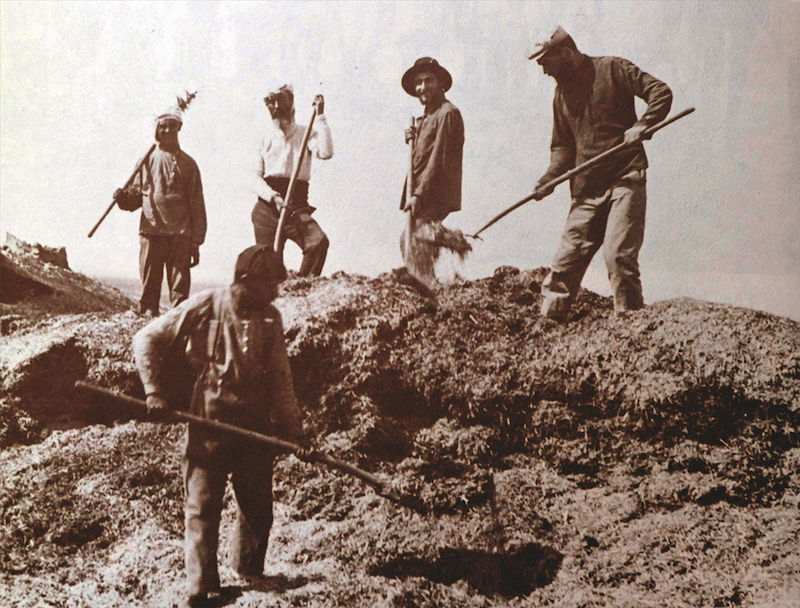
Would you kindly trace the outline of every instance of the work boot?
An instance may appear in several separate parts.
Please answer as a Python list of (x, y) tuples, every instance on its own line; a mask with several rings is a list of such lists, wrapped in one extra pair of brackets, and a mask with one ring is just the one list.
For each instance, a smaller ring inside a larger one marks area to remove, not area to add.
[(421, 295), (434, 301), (436, 300), (436, 296), (434, 290), (410, 272), (407, 267), (403, 266), (392, 270), (391, 275), (394, 280), (401, 284), (411, 287)]
[(235, 588), (225, 587), (218, 591), (208, 592), (204, 592), (193, 594), (188, 597), (186, 606), (189, 608), (218, 608), (225, 605), (240, 595), (241, 591)]
[(219, 605), (218, 599), (216, 598), (216, 594), (201, 592), (202, 593), (193, 594), (188, 597), (186, 604), (187, 608), (212, 608)]
[(567, 321), (571, 306), (571, 302), (569, 298), (565, 297), (558, 297), (558, 294), (545, 293), (541, 304), (540, 315), (550, 319), (559, 323), (563, 323)]
[(151, 320), (159, 316), (159, 311), (151, 308), (145, 307), (139, 305), (136, 307), (136, 311), (139, 316), (143, 317), (148, 320)]

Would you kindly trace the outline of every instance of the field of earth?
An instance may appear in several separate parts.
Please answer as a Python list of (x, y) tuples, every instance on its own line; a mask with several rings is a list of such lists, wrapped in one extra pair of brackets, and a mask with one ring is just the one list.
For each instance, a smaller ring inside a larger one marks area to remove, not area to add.
[[(356, 478), (288, 456), (278, 458), (275, 477), (275, 518), (263, 581), (242, 586), (225, 566), (235, 513), (233, 493), (226, 493), (220, 552), (222, 584), (230, 588), (229, 607), (384, 608), (588, 608), (709, 607), (795, 608), (800, 597), (800, 323), (758, 311), (686, 299), (659, 301), (624, 317), (614, 316), (610, 300), (584, 290), (569, 322), (559, 324), (537, 316), (543, 271), (499, 267), (490, 278), (443, 285), (436, 306), (386, 275), (370, 278), (339, 273), (319, 279), (290, 278), (275, 303), (282, 313), (296, 392), (315, 448), (376, 474), (395, 491), (416, 496), (427, 512), (419, 513), (384, 499)], [(74, 389), (80, 379), (136, 397), (143, 396), (130, 351), (131, 336), (146, 323), (123, 293), (69, 270), (65, 253), (16, 241), (0, 250), (0, 485), (0, 606), (27, 608), (167, 608), (184, 604), (181, 425), (152, 422)]]

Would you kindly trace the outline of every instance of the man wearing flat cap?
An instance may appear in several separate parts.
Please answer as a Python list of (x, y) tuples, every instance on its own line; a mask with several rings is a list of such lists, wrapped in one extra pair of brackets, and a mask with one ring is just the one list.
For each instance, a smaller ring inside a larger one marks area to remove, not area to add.
[(255, 187), (258, 199), (251, 215), (257, 244), (272, 246), (279, 223), (280, 210), (287, 206), (287, 213), (284, 234), (301, 248), (303, 257), (298, 274), (302, 276), (320, 276), (324, 265), (329, 245), (329, 239), (318, 224), (311, 216), (316, 208), (309, 205), (308, 196), (312, 157), (325, 161), (334, 155), (331, 132), (324, 114), (324, 97), (318, 94), (314, 101), (316, 115), (291, 201), (286, 201), (289, 183), (297, 163), (301, 162), (300, 155), (306, 127), (295, 122), (294, 92), (290, 83), (273, 85), (264, 99), (272, 124), (262, 141), (259, 151)]
[[(591, 260), (602, 244), (613, 295), (615, 312), (619, 314), (644, 306), (638, 260), (639, 251), (643, 241), (645, 223), (647, 158), (642, 143), (647, 128), (663, 120), (671, 108), (672, 94), (668, 86), (623, 58), (606, 56), (592, 57), (582, 54), (569, 34), (559, 26), (548, 40), (541, 44), (531, 56), (557, 84), (553, 101), (554, 124), (552, 133), (550, 166), (536, 184), (535, 198), (539, 200), (550, 193), (544, 184), (623, 141), (630, 146), (572, 178), (570, 184), (572, 201), (562, 238), (549, 273), (542, 285), (542, 315), (558, 320), (565, 320)], [(642, 116), (637, 118), (634, 104), (636, 96), (646, 101), (647, 107)]]
[[(239, 253), (231, 286), (203, 291), (150, 322), (135, 335), (132, 349), (145, 392), (148, 412), (159, 417), (182, 405), (176, 398), (176, 377), (170, 364), (179, 363), (189, 370), (193, 384), (188, 410), (196, 416), (295, 441), (302, 433), (302, 413), (296, 401), (280, 313), (272, 304), (287, 273), (280, 257), (270, 247), (255, 245)], [(230, 476), (237, 505), (237, 514), (230, 547), (230, 563), (243, 583), (255, 583), (262, 577), (273, 518), (273, 461), (277, 453), (267, 447), (189, 424), (186, 430), (183, 459), (185, 534), (185, 567), (189, 608), (206, 608), (228, 604), (227, 589), (221, 588), (218, 566), (219, 529), (227, 481)]]
[(140, 270), (142, 289), (139, 305), (139, 314), (158, 317), (161, 288), (165, 271), (168, 285), (170, 303), (174, 307), (189, 297), (191, 280), (190, 269), (199, 262), (199, 248), (204, 242), (207, 227), (206, 213), (200, 172), (194, 159), (181, 149), (177, 135), (183, 124), (183, 114), (180, 107), (173, 107), (157, 117), (155, 129), (156, 146), (146, 158), (132, 184), (125, 190), (118, 189), (114, 194), (114, 200), (120, 208), (130, 211), (142, 208), (139, 227), (140, 243)]
[[(413, 149), (410, 172), (411, 184), (409, 198), (404, 190), (400, 208), (412, 214), (415, 234), (426, 233), (426, 229), (442, 221), (449, 213), (461, 210), (462, 158), (464, 139), (464, 126), (460, 111), (444, 96), (453, 83), (450, 73), (431, 57), (421, 57), (404, 73), (401, 83), (405, 92), (417, 98), (424, 107), (424, 114), (415, 120), (415, 126), (405, 130), (406, 143), (413, 142)], [(437, 283), (434, 271), (434, 265), (440, 249), (434, 242), (420, 240), (415, 243), (417, 251), (415, 268), (408, 268), (422, 284), (423, 289), (432, 291)], [(407, 258), (407, 252), (403, 248), (403, 256)]]

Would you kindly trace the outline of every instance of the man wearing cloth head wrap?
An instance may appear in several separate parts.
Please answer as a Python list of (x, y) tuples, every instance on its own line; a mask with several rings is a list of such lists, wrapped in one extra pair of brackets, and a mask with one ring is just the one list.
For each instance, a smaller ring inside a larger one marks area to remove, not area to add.
[(120, 208), (130, 211), (142, 208), (139, 228), (140, 242), (140, 274), (143, 286), (139, 304), (139, 313), (158, 316), (162, 280), (166, 270), (170, 302), (174, 307), (189, 296), (191, 278), (189, 269), (199, 262), (199, 246), (204, 242), (206, 231), (206, 214), (200, 173), (196, 162), (179, 146), (178, 135), (183, 123), (181, 110), (176, 107), (159, 116), (156, 121), (155, 136), (158, 145), (149, 155), (128, 190), (115, 192), (114, 198)]
[[(287, 275), (279, 256), (268, 247), (250, 246), (239, 255), (232, 286), (201, 292), (151, 322), (134, 336), (133, 347), (136, 364), (145, 390), (148, 410), (156, 414), (180, 405), (167, 399), (175, 377), (165, 363), (184, 356), (195, 376), (190, 413), (266, 434), (295, 439), (302, 433), (302, 416), (295, 397), (280, 313), (271, 303), (277, 294), (277, 286)], [(190, 608), (215, 605), (221, 592), (217, 561), (220, 517), (227, 478), (230, 473), (238, 506), (235, 532), (231, 544), (232, 568), (245, 578), (262, 576), (272, 518), (272, 489), (273, 453), (259, 444), (252, 444), (189, 424), (183, 465), (185, 489), (185, 560)]]
[(279, 84), (271, 89), (264, 99), (272, 121), (271, 128), (264, 138), (259, 149), (255, 188), (258, 200), (251, 214), (257, 244), (273, 246), (281, 209), (289, 204), (284, 229), (285, 236), (297, 244), (303, 252), (303, 258), (299, 272), (301, 276), (319, 276), (323, 269), (330, 241), (311, 215), (315, 209), (307, 203), (312, 157), (323, 160), (330, 159), (333, 154), (332, 136), (324, 112), (324, 100), (322, 95), (316, 95), (314, 103), (316, 115), (305, 158), (301, 167), (291, 201), (285, 200), (291, 176), (299, 159), (306, 126), (295, 123), (294, 93), (290, 84)]
[[(573, 40), (560, 26), (530, 57), (540, 64), (544, 73), (553, 77), (557, 83), (553, 104), (554, 122), (552, 136), (550, 166), (537, 183), (534, 199), (539, 200), (550, 193), (542, 188), (547, 182), (623, 141), (631, 146), (588, 170), (573, 177), (570, 184), (572, 200), (561, 242), (548, 275), (542, 285), (542, 315), (561, 321), (566, 319), (592, 257), (602, 245), (617, 314), (644, 306), (638, 261), (638, 254), (643, 241), (646, 203), (645, 171), (648, 165), (642, 141), (645, 129), (664, 119), (671, 107), (672, 93), (665, 83), (642, 71), (628, 60), (617, 57), (589, 57), (579, 52)], [(635, 111), (635, 96), (647, 101), (646, 112), (638, 120)]]

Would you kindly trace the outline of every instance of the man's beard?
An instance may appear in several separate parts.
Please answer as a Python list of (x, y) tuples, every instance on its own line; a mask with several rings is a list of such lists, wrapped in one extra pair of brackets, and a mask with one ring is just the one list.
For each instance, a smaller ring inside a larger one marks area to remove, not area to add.
[(286, 121), (291, 119), (293, 115), (293, 107), (286, 107), (280, 104), (275, 107), (270, 107), (269, 109), (271, 117), (274, 120)]

